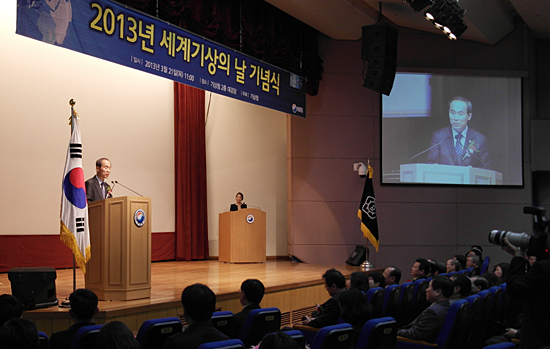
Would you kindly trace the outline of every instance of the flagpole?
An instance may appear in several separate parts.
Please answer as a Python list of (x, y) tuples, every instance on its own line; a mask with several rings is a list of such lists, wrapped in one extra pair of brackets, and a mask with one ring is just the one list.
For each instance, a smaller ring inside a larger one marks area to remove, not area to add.
[[(76, 118), (74, 112), (74, 106), (77, 102), (73, 99), (72, 98), (69, 102), (69, 103), (71, 107), (71, 123), (70, 121), (71, 127), (71, 135), (74, 130), (75, 120)], [(75, 257), (73, 252), (73, 294), (76, 290), (76, 262)]]
[(366, 259), (360, 266), (363, 270), (367, 271), (372, 269), (375, 268), (374, 264), (372, 264), (369, 260), (369, 247), (368, 240), (367, 238), (366, 247)]

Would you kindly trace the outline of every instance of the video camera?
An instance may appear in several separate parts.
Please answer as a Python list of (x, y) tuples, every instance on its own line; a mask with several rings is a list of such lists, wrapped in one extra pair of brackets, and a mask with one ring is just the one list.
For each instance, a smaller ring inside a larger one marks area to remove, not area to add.
[(512, 244), (530, 255), (536, 256), (537, 260), (548, 259), (547, 240), (548, 228), (546, 216), (545, 215), (546, 211), (543, 207), (527, 206), (522, 210), (524, 214), (533, 214), (534, 225), (532, 235), (524, 233), (516, 233), (508, 231), (494, 230), (490, 232), (488, 238), (490, 243), (495, 245), (506, 246), (503, 238), (507, 238), (510, 242)]

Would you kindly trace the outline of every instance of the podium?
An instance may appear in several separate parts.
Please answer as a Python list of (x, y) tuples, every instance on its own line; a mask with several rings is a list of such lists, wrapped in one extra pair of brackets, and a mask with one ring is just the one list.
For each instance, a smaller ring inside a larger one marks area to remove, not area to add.
[(250, 208), (235, 211), (219, 213), (219, 261), (233, 263), (260, 263), (266, 261), (266, 213), (258, 209)]
[(100, 300), (129, 300), (145, 298), (150, 298), (151, 294), (151, 199), (144, 197), (117, 197), (92, 202), (88, 206), (88, 215), (91, 250), (91, 258), (87, 265), (87, 272), (85, 276), (85, 287), (95, 292)]
[(488, 185), (502, 185), (503, 180), (502, 173), (496, 171), (471, 167), (434, 164), (428, 164), (417, 163), (413, 164), (404, 164), (400, 165), (400, 182), (423, 183), (450, 184), (465, 184)]

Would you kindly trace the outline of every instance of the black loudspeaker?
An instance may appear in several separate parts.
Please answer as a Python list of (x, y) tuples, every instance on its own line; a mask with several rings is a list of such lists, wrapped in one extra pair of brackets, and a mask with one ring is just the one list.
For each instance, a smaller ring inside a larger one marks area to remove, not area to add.
[(37, 267), (33, 268), (13, 268), (8, 271), (8, 275), (11, 285), (12, 294), (23, 304), (26, 309), (31, 309), (42, 308), (57, 305), (58, 301), (56, 297), (56, 286), (55, 288), (56, 273), (55, 269), (50, 267)]
[(356, 245), (356, 247), (346, 262), (346, 264), (353, 266), (360, 266), (365, 260), (366, 262), (366, 247), (361, 245)]
[(378, 92), (389, 95), (393, 86), (396, 72), (397, 46), (397, 42), (398, 30), (387, 23), (380, 23), (374, 25), (362, 27), (362, 41), (361, 58), (368, 63), (368, 67), (363, 86)]

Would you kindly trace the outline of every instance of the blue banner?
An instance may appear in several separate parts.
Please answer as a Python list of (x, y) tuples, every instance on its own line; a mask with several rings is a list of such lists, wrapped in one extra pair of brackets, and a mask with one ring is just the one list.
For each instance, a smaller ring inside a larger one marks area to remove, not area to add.
[(299, 76), (248, 56), (191, 33), (183, 29), (106, 0), (18, 0), (16, 33), (28, 37), (163, 77), (191, 86), (294, 115), (305, 117), (305, 92)]

